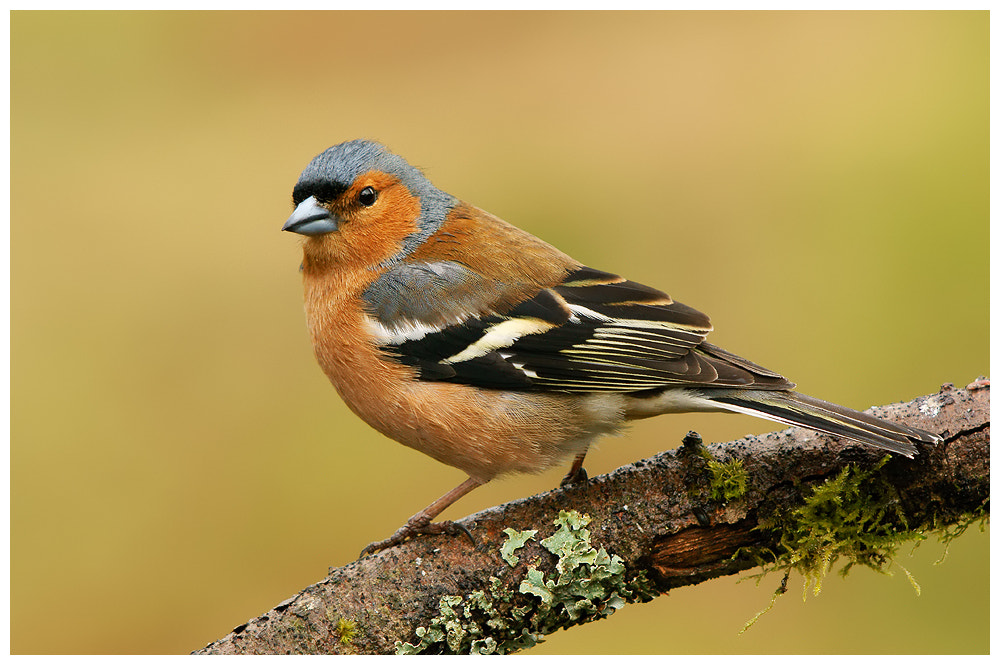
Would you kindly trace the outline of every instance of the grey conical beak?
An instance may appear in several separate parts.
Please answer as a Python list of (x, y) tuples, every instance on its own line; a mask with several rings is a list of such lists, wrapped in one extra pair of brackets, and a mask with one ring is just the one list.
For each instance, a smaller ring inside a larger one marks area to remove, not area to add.
[(299, 204), (282, 227), (282, 231), (288, 231), (308, 236), (324, 235), (338, 230), (339, 220), (335, 215), (320, 205), (315, 197), (310, 196)]

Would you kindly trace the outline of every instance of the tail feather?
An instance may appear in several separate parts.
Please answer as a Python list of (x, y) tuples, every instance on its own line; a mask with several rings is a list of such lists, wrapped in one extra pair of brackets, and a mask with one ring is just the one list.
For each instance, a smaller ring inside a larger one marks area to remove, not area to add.
[(722, 408), (763, 418), (794, 426), (799, 426), (869, 444), (913, 458), (917, 451), (915, 443), (936, 444), (943, 440), (938, 435), (918, 429), (885, 421), (857, 411), (792, 391), (744, 390), (740, 391), (723, 391), (705, 396)]

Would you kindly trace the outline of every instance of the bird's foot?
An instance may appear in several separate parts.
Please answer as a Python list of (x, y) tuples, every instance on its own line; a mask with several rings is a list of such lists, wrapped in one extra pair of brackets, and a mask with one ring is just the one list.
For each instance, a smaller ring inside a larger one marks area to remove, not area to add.
[(560, 483), (560, 487), (566, 487), (581, 484), (585, 484), (589, 478), (586, 470), (582, 467), (571, 469), (565, 476)]
[(402, 527), (387, 539), (369, 544), (362, 551), (359, 558), (363, 558), (375, 553), (395, 546), (414, 536), (421, 535), (433, 535), (444, 534), (453, 535), (464, 534), (475, 547), (476, 542), (471, 532), (466, 526), (452, 521), (430, 522), (430, 517), (419, 514), (413, 517)]

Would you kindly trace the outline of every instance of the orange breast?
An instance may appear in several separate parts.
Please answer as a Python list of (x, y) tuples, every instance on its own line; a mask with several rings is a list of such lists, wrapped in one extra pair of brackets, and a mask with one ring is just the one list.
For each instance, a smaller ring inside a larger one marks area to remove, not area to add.
[(464, 385), (416, 380), (414, 370), (384, 356), (372, 343), (358, 297), (345, 297), (345, 292), (359, 294), (378, 275), (373, 271), (342, 270), (321, 280), (306, 278), (306, 310), (317, 361), (348, 406), (369, 425), (389, 437), (483, 481), (507, 472), (536, 472), (552, 466), (586, 448), (595, 436), (613, 429), (617, 423), (598, 422), (577, 396), (484, 390)]

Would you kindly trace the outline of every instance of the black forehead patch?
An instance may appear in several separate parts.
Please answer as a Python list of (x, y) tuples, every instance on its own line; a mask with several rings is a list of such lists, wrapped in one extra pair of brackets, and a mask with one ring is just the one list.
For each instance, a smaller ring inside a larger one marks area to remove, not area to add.
[(347, 190), (348, 186), (339, 182), (328, 180), (318, 180), (311, 179), (307, 180), (300, 180), (295, 186), (293, 190), (293, 204), (296, 206), (311, 196), (316, 198), (320, 203), (327, 203), (335, 200)]
[(293, 200), (296, 205), (310, 196), (314, 196), (320, 201), (325, 203), (335, 200), (363, 174), (374, 171), (380, 171), (394, 174), (405, 180), (404, 176), (416, 171), (401, 158), (388, 151), (378, 143), (362, 140), (353, 140), (334, 146), (317, 156), (310, 162), (302, 173), (293, 191)]

